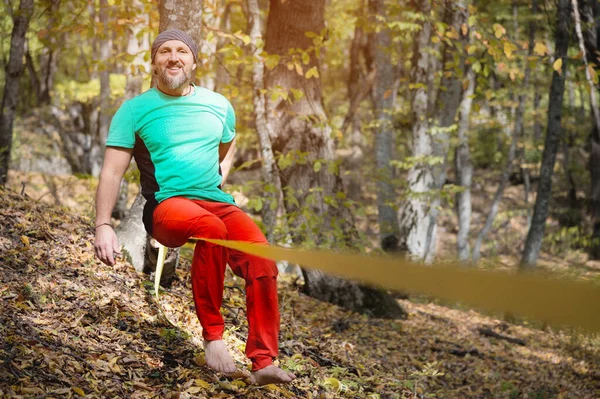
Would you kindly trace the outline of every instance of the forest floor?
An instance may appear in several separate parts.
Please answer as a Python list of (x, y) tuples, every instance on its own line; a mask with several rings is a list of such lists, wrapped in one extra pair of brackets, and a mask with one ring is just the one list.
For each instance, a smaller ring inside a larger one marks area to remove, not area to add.
[[(497, 317), (418, 296), (399, 301), (409, 314), (407, 320), (385, 320), (352, 313), (301, 294), (293, 276), (282, 275), (279, 284), (282, 321), (279, 364), (299, 377), (290, 385), (258, 387), (249, 385), (249, 381), (216, 375), (204, 365), (201, 330), (194, 312), (189, 279), (189, 262), (184, 260), (171, 287), (162, 291), (157, 305), (149, 276), (134, 271), (133, 267), (121, 260), (114, 268), (103, 264), (93, 257), (91, 222), (94, 182), (88, 179), (50, 177), (38, 174), (11, 172), (11, 189), (0, 192), (0, 397), (176, 398), (600, 398), (600, 337), (573, 330), (558, 330), (521, 320), (513, 325)], [(243, 281), (228, 273), (223, 308), (226, 324), (225, 338), (240, 368), (250, 367), (243, 353), (247, 325), (244, 313)], [(506, 219), (495, 230), (485, 251), (490, 266), (513, 268), (523, 238), (513, 229), (522, 229), (523, 213)], [(600, 267), (579, 252), (565, 253), (545, 251), (539, 266), (570, 277), (600, 282)], [(443, 217), (440, 252), (451, 252), (454, 234), (451, 214)], [(482, 212), (489, 194), (482, 188), (474, 201), (475, 212)], [(509, 190), (504, 212), (516, 208)], [(474, 221), (482, 223), (481, 214)]]

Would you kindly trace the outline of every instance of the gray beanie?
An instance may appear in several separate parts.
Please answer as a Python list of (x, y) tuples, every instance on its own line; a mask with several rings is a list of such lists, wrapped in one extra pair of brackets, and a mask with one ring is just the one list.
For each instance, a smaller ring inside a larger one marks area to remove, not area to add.
[(178, 29), (169, 29), (162, 32), (157, 36), (152, 45), (151, 52), (151, 59), (153, 63), (157, 51), (162, 44), (170, 40), (178, 40), (184, 43), (188, 46), (192, 53), (196, 62), (197, 62), (198, 47), (197, 45), (190, 35), (183, 31)]

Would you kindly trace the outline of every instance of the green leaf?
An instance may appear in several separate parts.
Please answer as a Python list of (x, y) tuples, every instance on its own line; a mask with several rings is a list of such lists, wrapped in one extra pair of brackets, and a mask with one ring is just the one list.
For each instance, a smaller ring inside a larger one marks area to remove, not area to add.
[(313, 166), (313, 170), (316, 172), (319, 172), (321, 169), (322, 165), (320, 161), (316, 161)]

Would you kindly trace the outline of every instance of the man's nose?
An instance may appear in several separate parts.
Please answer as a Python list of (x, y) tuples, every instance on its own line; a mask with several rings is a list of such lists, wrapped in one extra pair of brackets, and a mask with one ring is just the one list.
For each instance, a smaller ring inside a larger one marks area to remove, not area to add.
[(169, 53), (169, 60), (176, 61), (178, 60), (178, 53), (175, 51), (173, 51)]

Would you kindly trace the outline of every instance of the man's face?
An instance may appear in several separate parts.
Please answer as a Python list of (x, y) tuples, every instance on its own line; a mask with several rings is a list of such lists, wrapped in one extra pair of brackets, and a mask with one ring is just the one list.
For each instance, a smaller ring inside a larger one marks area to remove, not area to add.
[(184, 43), (178, 40), (169, 40), (160, 46), (154, 58), (153, 66), (154, 70), (158, 77), (159, 83), (167, 87), (172, 90), (176, 90), (188, 84), (193, 80), (195, 71), (197, 66), (194, 61), (194, 57), (188, 46)]

